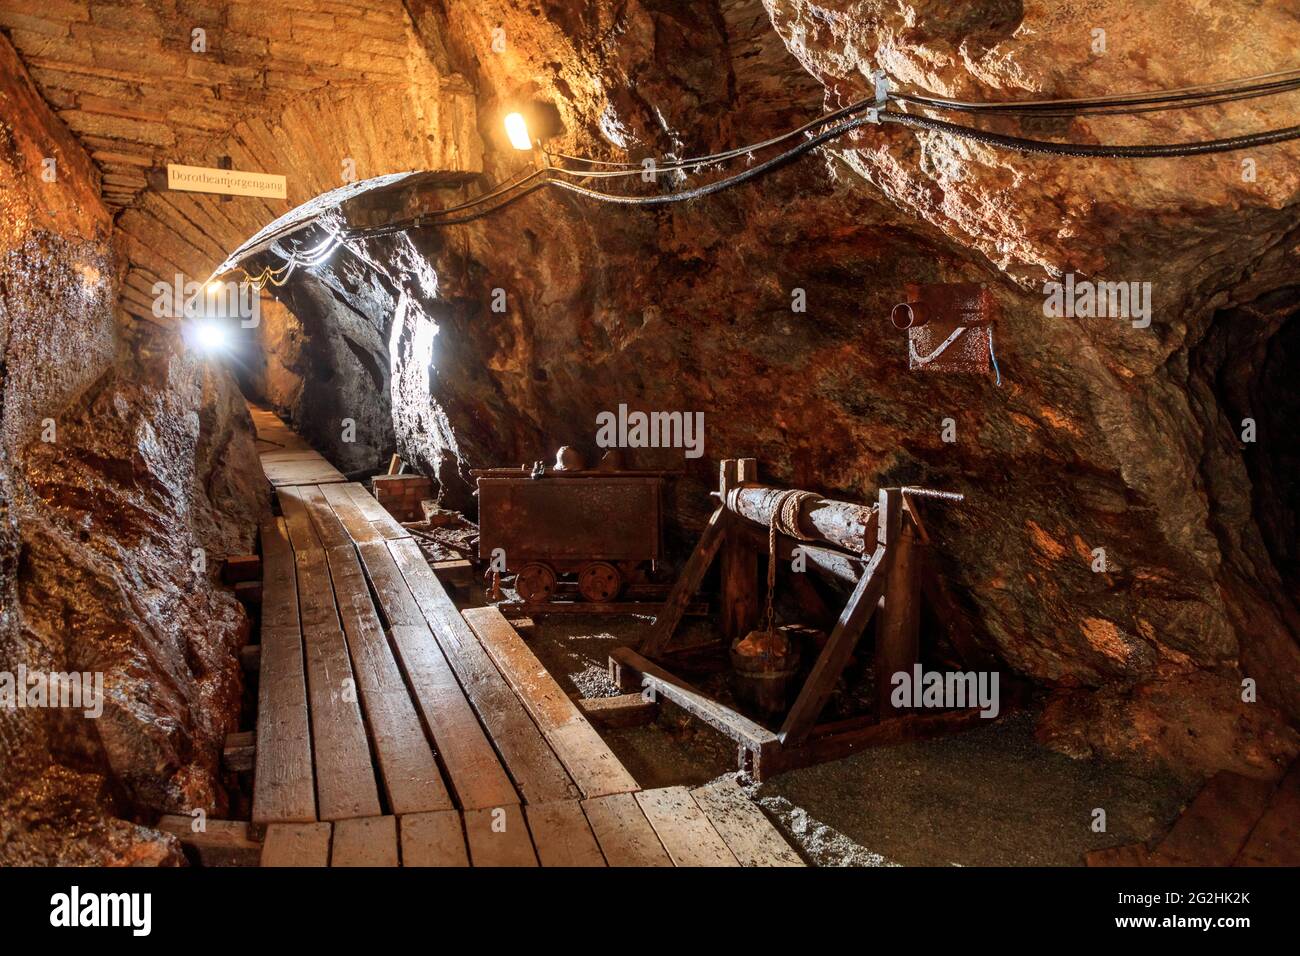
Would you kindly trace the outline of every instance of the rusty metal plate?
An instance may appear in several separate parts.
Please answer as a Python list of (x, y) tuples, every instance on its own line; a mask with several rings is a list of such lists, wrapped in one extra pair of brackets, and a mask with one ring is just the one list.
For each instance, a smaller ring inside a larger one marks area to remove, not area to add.
[(490, 559), (494, 548), (504, 548), (508, 568), (513, 569), (528, 561), (563, 561), (586, 560), (627, 561), (657, 560), (660, 555), (661, 479), (616, 477), (516, 478), (478, 478), (480, 506), (480, 558)]
[(939, 284), (907, 284), (907, 303), (895, 307), (890, 319), (895, 319), (904, 309), (908, 335), (909, 367), (915, 371), (988, 373), (992, 351), (992, 326), (999, 318), (997, 301), (985, 285), (978, 283), (943, 283)]

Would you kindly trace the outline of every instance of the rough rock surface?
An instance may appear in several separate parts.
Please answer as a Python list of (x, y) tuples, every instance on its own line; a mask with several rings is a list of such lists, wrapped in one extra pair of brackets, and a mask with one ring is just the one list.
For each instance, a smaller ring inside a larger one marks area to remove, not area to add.
[[(1291, 287), (1300, 221), (1295, 145), (1268, 147), (1255, 154), (1258, 180), (1243, 182), (1239, 155), (1136, 163), (1027, 157), (886, 127), (741, 190), (649, 213), (547, 194), (457, 231), (364, 243), (357, 251), (398, 290), (382, 311), (394, 316), (394, 419), (399, 449), (441, 480), (453, 504), (467, 498), (467, 467), (533, 460), (563, 442), (591, 448), (596, 413), (626, 401), (637, 408), (705, 411), (708, 458), (756, 454), (774, 480), (865, 498), (881, 483), (929, 484), (966, 493), (962, 508), (932, 508), (939, 558), (1002, 661), (1054, 692), (1039, 733), (1065, 750), (1160, 760), (1194, 771), (1223, 767), (1272, 776), (1298, 747), (1287, 720), (1300, 714), (1298, 621), (1284, 529), (1295, 519), (1292, 485), (1268, 462), (1286, 442), (1284, 421), (1265, 410), (1283, 399), (1256, 372), (1286, 361), (1280, 337), (1300, 305)], [(1280, 5), (1250, 6), (1269, 38), (1247, 44), (1226, 20), (1160, 3), (1136, 15), (1102, 2), (1061, 14), (993, 2), (951, 17), (936, 4), (768, 4), (788, 58), (731, 43), (748, 5), (722, 3), (707, 12), (633, 3), (583, 19), (519, 16), (503, 3), (417, 13), (417, 25), (440, 24), (453, 60), (477, 81), (487, 169), (499, 180), (519, 167), (488, 120), (525, 95), (554, 102), (566, 125), (558, 150), (619, 158), (702, 152), (766, 136), (816, 107), (795, 97), (814, 76), (829, 109), (864, 95), (864, 73), (879, 62), (905, 87), (979, 99), (1077, 95), (1171, 86), (1285, 66), (1295, 17)], [(904, 340), (883, 321), (908, 281), (981, 281), (991, 284), (1005, 316), (996, 333), (1004, 380), (908, 373)], [(1086, 141), (1180, 141), (1292, 124), (1299, 107), (1294, 96), (1206, 110), (1006, 131)], [(1116, 319), (1047, 319), (1041, 283), (1070, 270), (1097, 279), (1152, 282), (1155, 317), (1147, 330)], [(710, 466), (687, 463), (692, 476), (677, 509), (688, 524), (703, 511)], [(1170, 28), (1203, 55), (1173, 63), (1159, 55)], [(1092, 22), (1108, 30), (1108, 56), (1088, 54)], [(1238, 440), (1244, 417), (1259, 420), (1258, 450)], [(1242, 701), (1242, 676), (1258, 682), (1259, 702)], [(490, 47), (495, 24), (506, 29), (507, 52)], [(808, 312), (791, 311), (793, 289), (806, 291)], [(770, 90), (785, 90), (790, 111), (775, 111)], [(506, 312), (491, 311), (493, 289), (505, 290)], [(1094, 548), (1106, 549), (1106, 571), (1094, 572)], [(957, 442), (942, 439), (946, 418), (956, 422)]]
[[(1026, 157), (889, 127), (871, 130), (751, 184), (701, 201), (649, 210), (606, 206), (548, 191), (468, 226), (357, 243), (276, 292), (294, 315), (268, 308), (267, 367), (250, 374), (345, 469), (375, 467), (392, 445), (441, 482), (446, 504), (470, 505), (469, 468), (547, 458), (562, 443), (594, 453), (595, 414), (619, 405), (706, 413), (705, 459), (689, 461), (672, 512), (685, 533), (704, 516), (718, 457), (756, 455), (772, 480), (865, 500), (883, 483), (927, 484), (966, 493), (965, 505), (930, 509), (934, 551), (988, 645), (1008, 667), (1050, 691), (1039, 734), (1070, 754), (1119, 754), (1197, 772), (1222, 768), (1269, 776), (1296, 752), (1300, 694), (1295, 560), (1294, 401), (1286, 395), (1297, 352), (1298, 147), (1280, 144), (1250, 154), (1135, 163)], [(147, 313), (149, 281), (179, 270), (196, 276), (286, 208), (340, 183), (340, 158), (356, 157), (358, 177), (423, 167), (446, 177), (423, 198), (446, 206), (527, 168), (502, 135), (501, 113), (538, 98), (555, 106), (562, 128), (550, 148), (613, 160), (692, 155), (762, 139), (862, 95), (877, 64), (903, 88), (973, 99), (1068, 96), (1174, 86), (1289, 67), (1297, 16), (1283, 0), (1129, 5), (1110, 0), (1063, 4), (767, 0), (518, 5), (413, 0), (371, 4), (359, 16), (297, 9), (263, 29), (244, 1), (212, 5), (230, 16), (210, 23), (216, 57), (195, 58), (97, 3), (37, 27), (0, 10), (39, 83), (113, 181), (128, 268), (121, 308)], [(885, 320), (909, 281), (985, 281), (1002, 307), (996, 342), (1004, 380), (909, 373), (905, 340)], [(1177, 141), (1297, 123), (1296, 95), (1186, 112), (990, 128), (1091, 143)], [(242, 168), (290, 173), (289, 203), (213, 203), (150, 189), (121, 157), (213, 163), (224, 154)], [(1113, 320), (1046, 319), (1041, 283), (1064, 272), (1152, 283), (1156, 314), (1147, 330)], [(184, 135), (169, 133), (178, 69), (198, 86), (224, 90), (220, 118), (175, 114)], [(644, 194), (702, 182), (715, 171), (655, 183), (598, 180), (601, 187)], [(132, 116), (105, 116), (105, 96), (130, 103)], [(338, 439), (343, 416), (358, 422), (359, 442)], [(1241, 701), (1242, 677), (1258, 681), (1259, 702)], [(1257, 441), (1242, 441), (1242, 419), (1257, 420)], [(1093, 572), (1094, 548), (1106, 549), (1107, 571)], [(1256, 179), (1243, 180), (1241, 158), (1255, 159)], [(1093, 29), (1106, 30), (1106, 53), (1095, 52)], [(96, 90), (87, 75), (120, 85)]]
[[(3, 349), (3, 439), (0, 443), (0, 671), (37, 674), (83, 672), (103, 675), (103, 713), (95, 718), (71, 708), (0, 709), (0, 860), (6, 863), (151, 864), (184, 862), (176, 840), (143, 825), (159, 812), (220, 811), (227, 801), (218, 764), (225, 734), (236, 728), (242, 687), (236, 652), (247, 635), (247, 619), (230, 592), (215, 582), (221, 556), (250, 550), (252, 521), (267, 504), (246, 413), (228, 375), (185, 352), (176, 333), (144, 329), (125, 336), (113, 317), (120, 277), (109, 216), (99, 196), (98, 174), (76, 141), (45, 107), (7, 41), (0, 37), (0, 211), (5, 224), (0, 253), (0, 345)], [(53, 181), (40, 177), (45, 156), (58, 160)], [(195, 548), (206, 559), (197, 571)]]

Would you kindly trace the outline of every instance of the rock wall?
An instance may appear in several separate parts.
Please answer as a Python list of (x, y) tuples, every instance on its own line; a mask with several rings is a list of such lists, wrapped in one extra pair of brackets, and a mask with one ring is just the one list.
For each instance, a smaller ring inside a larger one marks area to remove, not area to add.
[(225, 734), (237, 728), (242, 686), (236, 651), (247, 636), (247, 618), (231, 594), (215, 582), (221, 556), (251, 549), (254, 520), (268, 505), (245, 410), (228, 374), (187, 354), (174, 331), (148, 327), (124, 330), (114, 318), (122, 260), (95, 166), (38, 94), (9, 42), (0, 36), (0, 204), (5, 224), (0, 253), (0, 346), (3, 350), (3, 421), (0, 435), (0, 668), (9, 675), (102, 674), (103, 714), (87, 718), (85, 708), (0, 708), (0, 862), (32, 864), (176, 863), (182, 861), (177, 841), (145, 826), (158, 812), (222, 811), (227, 800), (219, 764)]
[[(645, 212), (546, 193), (446, 235), (366, 243), (360, 255), (399, 284), (425, 261), (437, 294), (407, 293), (395, 377), (405, 391), (394, 407), (398, 447), (464, 497), (466, 467), (544, 459), (561, 442), (593, 450), (595, 413), (618, 406), (705, 412), (707, 461), (690, 463), (678, 513), (687, 525), (705, 513), (714, 460), (756, 454), (771, 479), (860, 499), (885, 482), (925, 484), (966, 493), (963, 507), (931, 509), (938, 555), (995, 653), (1016, 672), (1051, 690), (1039, 734), (1066, 752), (1155, 759), (1192, 772), (1225, 767), (1268, 777), (1296, 752), (1300, 660), (1295, 594), (1259, 526), (1286, 527), (1290, 481), (1259, 463), (1286, 439), (1251, 363), (1297, 310), (1292, 286), (1300, 215), (1294, 144), (1253, 152), (1258, 179), (1244, 182), (1240, 155), (1136, 162), (1056, 159), (1010, 153), (888, 127), (870, 131), (757, 183), (697, 202)], [(1078, 95), (1177, 86), (1285, 65), (1295, 15), (1283, 4), (1214, 6), (1085, 4), (1065, 13), (992, 2), (953, 16), (945, 4), (767, 3), (785, 57), (754, 37), (751, 3), (671, 7), (646, 2), (524, 19), (507, 4), (411, 5), (418, 28), (441, 35), (457, 69), (476, 80), (486, 169), (499, 181), (528, 161), (502, 143), (500, 114), (529, 97), (555, 103), (565, 126), (552, 150), (616, 159), (695, 154), (760, 138), (866, 94), (865, 73), (879, 63), (903, 87), (974, 99)], [(909, 373), (905, 341), (885, 320), (909, 281), (987, 282), (1004, 315), (996, 333), (1003, 380)], [(1000, 130), (1088, 142), (1182, 141), (1294, 124), (1295, 96), (1221, 108), (1027, 128), (1000, 119)], [(1149, 329), (1119, 320), (1046, 318), (1043, 281), (1063, 274), (1152, 283), (1155, 313)], [(1110, 38), (1107, 56), (1089, 53), (1093, 22)], [(1261, 421), (1256, 448), (1239, 439), (1245, 417)], [(1171, 34), (1196, 57), (1163, 57)], [(1242, 701), (1242, 678), (1258, 682), (1258, 702)], [(791, 113), (774, 110), (772, 90), (784, 90)], [(804, 290), (807, 312), (791, 310), (794, 289)], [(1265, 317), (1225, 341), (1244, 316)], [(1231, 26), (1249, 13), (1255, 26), (1245, 35)], [(503, 314), (490, 309), (497, 288), (509, 305)], [(1106, 550), (1105, 572), (1093, 571), (1096, 547)]]

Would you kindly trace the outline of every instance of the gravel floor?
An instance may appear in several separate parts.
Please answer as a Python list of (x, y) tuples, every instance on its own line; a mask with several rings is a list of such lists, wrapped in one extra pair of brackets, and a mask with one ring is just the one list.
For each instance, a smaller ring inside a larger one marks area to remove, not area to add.
[[(1033, 738), (1031, 714), (1020, 714), (972, 731), (943, 738), (869, 750), (847, 759), (792, 772), (748, 790), (810, 862), (820, 865), (1081, 865), (1088, 850), (1145, 840), (1164, 832), (1195, 791), (1171, 776), (1112, 763), (1076, 761), (1041, 747)], [(735, 770), (735, 744), (666, 703), (655, 725), (601, 732), (641, 786), (699, 785)], [(618, 694), (607, 673), (607, 656), (613, 647), (639, 641), (651, 625), (650, 618), (553, 616), (539, 621), (529, 646), (566, 691), (587, 698)], [(1091, 829), (1094, 808), (1106, 810), (1107, 832), (1097, 833)]]

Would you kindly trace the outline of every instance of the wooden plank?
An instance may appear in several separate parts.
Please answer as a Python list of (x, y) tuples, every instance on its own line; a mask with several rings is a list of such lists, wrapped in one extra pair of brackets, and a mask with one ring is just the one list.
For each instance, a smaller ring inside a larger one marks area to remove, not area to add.
[(662, 696), (749, 749), (759, 751), (770, 749), (778, 744), (776, 735), (758, 723), (708, 697), (689, 684), (628, 648), (620, 647), (613, 650), (610, 656), (612, 666), (639, 676), (639, 680), (633, 679), (627, 683), (651, 688), (655, 695)]
[(333, 829), (333, 842), (330, 865), (334, 867), (395, 867), (399, 865), (396, 818), (392, 816), (374, 816), (340, 820), (335, 823)]
[(1229, 772), (1221, 772), (1214, 775), (1175, 823), (1169, 833), (1151, 854), (1150, 863), (1154, 866), (1229, 866), (1242, 850), (1252, 830), (1260, 819), (1272, 795), (1273, 787), (1270, 783)]
[(672, 866), (672, 861), (640, 807), (633, 794), (616, 794), (609, 796), (584, 800), (581, 805), (608, 865), (617, 867)]
[(691, 791), (691, 795), (743, 867), (800, 867), (806, 865), (759, 807), (747, 797), (733, 779), (727, 777)]
[[(488, 808), (519, 803), (519, 796), (508, 774), (431, 631), (422, 623), (415, 626), (397, 626), (392, 629), (392, 640), (427, 727), (448, 774), (457, 805), (464, 809)], [(524, 767), (518, 772), (531, 785), (525, 794), (532, 792), (532, 774)], [(512, 745), (503, 748), (503, 752), (515, 753)]]
[(256, 751), (252, 818), (255, 823), (314, 821), (317, 817), (303, 647), (300, 631), (295, 627), (263, 627), (260, 659), (257, 728), (259, 745)]
[(311, 715), (313, 753), (317, 774), (317, 791), (320, 820), (339, 820), (356, 817), (374, 817), (382, 813), (364, 724), (357, 700), (356, 688), (342, 631), (337, 628), (308, 628), (304, 634)]
[[(380, 599), (380, 609), (389, 622), (396, 656), (448, 775), (457, 805), (464, 809), (492, 807), (519, 803), (518, 794), (463, 690), (452, 667), (432, 632), (394, 557), (382, 541), (358, 545), (366, 571)], [(518, 771), (532, 784), (533, 777), (522, 763)], [(537, 737), (536, 727), (523, 729)], [(527, 754), (525, 742), (519, 746)]]
[(606, 863), (590, 825), (578, 801), (564, 801), (548, 804), (529, 805), (524, 809), (541, 867), (604, 867)]
[(277, 492), (282, 504), (282, 511), (286, 497), (296, 497), (300, 507), (308, 514), (321, 545), (326, 549), (353, 544), (351, 537), (326, 499), (320, 486), (301, 486), (293, 488), (284, 488)]
[(603, 727), (612, 728), (621, 728), (643, 726), (653, 721), (658, 713), (658, 704), (646, 694), (634, 693), (608, 697), (577, 700), (577, 705), (588, 719)]
[[(389, 548), (425, 618), (440, 649), (496, 747), (526, 802), (543, 803), (575, 798), (579, 795), (566, 771), (447, 594), (412, 539), (387, 542)], [(453, 784), (459, 787), (459, 781), (453, 773)]]
[(332, 825), (326, 822), (307, 824), (273, 824), (267, 827), (265, 839), (262, 847), (260, 865), (264, 867), (325, 867), (329, 865), (329, 860)]
[(271, 484), (277, 488), (298, 485), (311, 485), (347, 482), (346, 477), (323, 458), (281, 462), (262, 461), (263, 470)]
[(780, 736), (783, 745), (799, 745), (807, 738), (883, 594), (893, 558), (893, 544), (897, 540), (901, 518), (901, 511), (897, 489), (881, 490), (878, 526), (880, 539), (875, 551), (782, 725)]
[(465, 831), (472, 865), (476, 867), (534, 867), (539, 865), (524, 818), (517, 805), (497, 808), (468, 810), (464, 813)]
[(675, 866), (740, 866), (738, 860), (685, 788), (680, 786), (636, 792), (635, 797)]
[(227, 734), (222, 753), (222, 763), (226, 770), (236, 772), (244, 772), (253, 770), (255, 764), (256, 734), (252, 731)]
[(526, 708), (584, 796), (593, 797), (636, 790), (640, 787), (577, 707), (549, 674), (496, 607), (466, 609), (464, 617)]
[[(322, 495), (352, 539), (359, 544), (385, 540), (380, 532), (359, 508), (353, 496), (353, 482), (344, 484), (331, 484), (320, 486)], [(360, 485), (355, 485), (356, 488), (364, 492)]]
[(261, 610), (261, 625), (264, 630), (268, 628), (298, 628), (299, 622), (296, 575), (292, 548), (284, 520), (278, 518), (262, 521), (260, 528), (263, 563), (263, 596)]
[(1084, 853), (1085, 865), (1089, 867), (1140, 867), (1148, 865), (1149, 852), (1144, 844), (1138, 843), (1095, 850)]
[(1293, 765), (1273, 795), (1264, 813), (1252, 831), (1244, 847), (1233, 864), (1241, 866), (1300, 866), (1300, 760)]
[(346, 638), (360, 703), (384, 787), (389, 809), (395, 814), (451, 809), (454, 805), (401, 672), (378, 618), (354, 547), (350, 543), (328, 550), (328, 562)]
[(358, 544), (358, 549), (369, 579), (378, 597), (379, 607), (389, 627), (406, 626), (418, 626), (425, 623), (425, 616), (409, 584), (385, 541)]
[(411, 538), (410, 532), (399, 524), (366, 490), (362, 485), (355, 483), (348, 483), (344, 490), (361, 513), (384, 538), (390, 540), (399, 540)]
[(322, 547), (322, 543), (316, 531), (310, 515), (301, 496), (301, 488), (289, 487), (276, 492), (285, 524), (295, 553), (311, 549), (318, 549)]
[(329, 571), (327, 557), (323, 549), (315, 547), (302, 550), (295, 549), (295, 566), (298, 585), (299, 613), (303, 630), (327, 628), (338, 630), (340, 623)]
[(252, 581), (260, 581), (262, 577), (262, 565), (261, 558), (257, 555), (229, 555), (223, 561), (221, 575), (224, 582), (232, 585), (243, 582)]
[[(244, 821), (211, 819), (202, 820), (188, 815), (164, 815), (156, 825), (156, 829), (174, 836), (181, 842), (187, 858), (199, 865), (211, 867), (254, 866), (259, 865), (262, 844), (250, 837), (248, 824)], [(201, 830), (195, 830), (196, 825), (202, 826)]]
[(467, 587), (473, 583), (473, 566), (470, 561), (462, 559), (432, 562), (431, 567), (435, 573), (445, 584), (456, 587)]
[(461, 816), (456, 810), (409, 814), (400, 818), (401, 851), (403, 867), (469, 867), (469, 861)]
[(656, 620), (651, 632), (642, 646), (642, 651), (646, 657), (653, 657), (665, 650), (668, 646), (687, 605), (698, 589), (723, 540), (723, 535), (725, 504), (716, 509), (710, 517), (694, 550)]
[[(581, 601), (553, 601), (549, 602), (502, 602), (496, 605), (503, 613), (539, 616), (557, 614), (598, 615), (630, 615), (653, 616), (661, 612), (663, 604), (646, 601), (627, 601), (602, 603)], [(692, 602), (686, 606), (681, 616), (705, 617), (710, 613), (708, 602)]]

